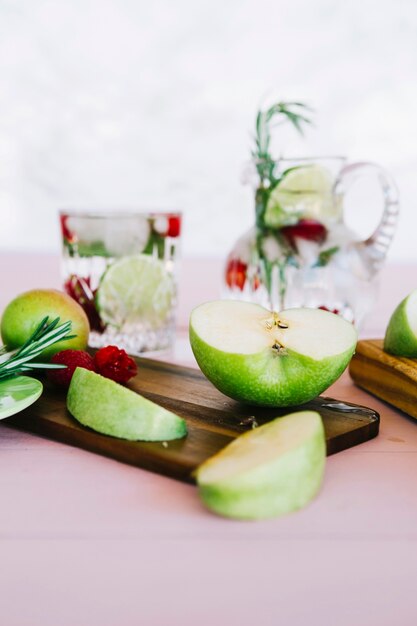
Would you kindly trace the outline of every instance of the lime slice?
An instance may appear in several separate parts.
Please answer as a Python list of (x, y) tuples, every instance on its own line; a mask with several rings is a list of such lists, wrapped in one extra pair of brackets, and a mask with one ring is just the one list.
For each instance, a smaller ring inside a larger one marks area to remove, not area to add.
[(309, 165), (289, 169), (283, 176), (282, 180), (272, 191), (269, 197), (264, 218), (267, 227), (278, 228), (296, 223), (301, 218), (311, 218), (326, 223), (339, 217), (340, 207), (335, 203), (332, 192), (334, 181), (332, 174), (324, 167), (317, 165)]
[(42, 393), (43, 387), (42, 383), (36, 379), (26, 376), (21, 376), (0, 381), (0, 419), (6, 418), (23, 410), (35, 402), (39, 398)]
[(119, 329), (144, 323), (151, 328), (157, 328), (164, 324), (171, 314), (175, 296), (175, 283), (172, 275), (166, 268), (164, 263), (160, 260), (148, 255), (141, 254), (122, 258), (111, 264), (103, 276), (96, 294), (96, 303), (99, 314), (103, 322)]

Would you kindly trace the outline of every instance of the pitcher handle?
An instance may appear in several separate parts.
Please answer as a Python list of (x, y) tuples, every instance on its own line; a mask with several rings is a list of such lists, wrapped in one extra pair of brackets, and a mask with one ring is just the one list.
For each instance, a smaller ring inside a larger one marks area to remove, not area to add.
[(336, 181), (334, 188), (335, 202), (341, 205), (342, 199), (344, 195), (359, 176), (371, 174), (376, 175), (383, 193), (384, 203), (383, 211), (381, 219), (377, 227), (371, 236), (364, 241), (355, 244), (361, 253), (365, 255), (369, 264), (369, 268), (372, 274), (376, 273), (380, 268), (385, 258), (394, 236), (398, 219), (399, 209), (399, 196), (397, 187), (391, 175), (378, 165), (370, 162), (358, 162), (349, 164), (342, 169)]

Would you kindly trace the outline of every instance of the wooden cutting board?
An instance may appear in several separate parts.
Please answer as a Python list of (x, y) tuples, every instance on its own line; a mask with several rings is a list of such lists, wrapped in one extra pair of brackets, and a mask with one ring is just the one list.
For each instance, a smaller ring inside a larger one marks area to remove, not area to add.
[[(192, 472), (199, 464), (222, 448), (240, 433), (269, 420), (297, 409), (264, 409), (240, 404), (228, 398), (215, 389), (199, 370), (146, 359), (138, 359), (139, 374), (129, 387), (186, 419), (189, 432), (187, 437), (181, 440), (161, 443), (130, 442), (102, 435), (82, 426), (72, 418), (65, 408), (65, 392), (46, 386), (43, 396), (27, 410), (7, 420), (7, 425), (32, 432), (134, 465), (184, 481), (193, 482)], [(335, 453), (375, 437), (379, 429), (379, 415), (371, 409), (327, 398), (320, 397), (302, 407), (320, 411), (325, 426), (328, 454)]]
[(388, 354), (383, 349), (383, 340), (363, 340), (357, 343), (356, 353), (351, 361), (349, 369), (351, 377), (357, 385), (417, 419), (417, 359), (413, 359), (398, 357)]

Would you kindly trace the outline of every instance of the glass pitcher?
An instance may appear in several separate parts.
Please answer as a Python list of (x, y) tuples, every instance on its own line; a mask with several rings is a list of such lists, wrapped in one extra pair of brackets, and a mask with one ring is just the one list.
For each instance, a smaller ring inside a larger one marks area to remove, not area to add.
[[(255, 183), (255, 203), (256, 219), (254, 227), (240, 237), (227, 258), (225, 270), (225, 296), (255, 302), (273, 310), (280, 310), (296, 307), (309, 307), (320, 308), (337, 313), (359, 326), (374, 303), (377, 295), (377, 275), (385, 258), (394, 234), (398, 216), (398, 192), (392, 177), (378, 165), (367, 162), (347, 164), (344, 157), (283, 159), (265, 164), (253, 164), (249, 173), (250, 181)], [(374, 233), (363, 241), (344, 223), (343, 202), (345, 194), (358, 176), (376, 176), (382, 190), (384, 201), (382, 217)], [(259, 176), (260, 167), (270, 167), (267, 187), (264, 182), (266, 178)]]

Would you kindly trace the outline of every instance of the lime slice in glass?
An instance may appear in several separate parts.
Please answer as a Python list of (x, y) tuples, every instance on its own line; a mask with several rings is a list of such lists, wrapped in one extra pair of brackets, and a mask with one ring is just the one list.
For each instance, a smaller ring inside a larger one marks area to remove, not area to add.
[(43, 387), (41, 382), (33, 378), (25, 376), (19, 376), (0, 381), (0, 419), (4, 419), (25, 409), (36, 401), (42, 393)]
[(157, 328), (163, 325), (171, 315), (175, 297), (175, 284), (173, 276), (166, 268), (162, 261), (149, 255), (140, 254), (119, 259), (109, 266), (102, 278), (96, 294), (96, 303), (99, 314), (103, 322), (119, 329), (144, 324), (151, 328)]
[(273, 228), (279, 228), (296, 223), (301, 218), (316, 219), (321, 222), (326, 223), (335, 219), (339, 216), (340, 209), (334, 201), (332, 191), (334, 183), (334, 179), (330, 171), (323, 167), (316, 164), (292, 168), (285, 172), (282, 179), (271, 192), (268, 200), (264, 219), (267, 226)]

